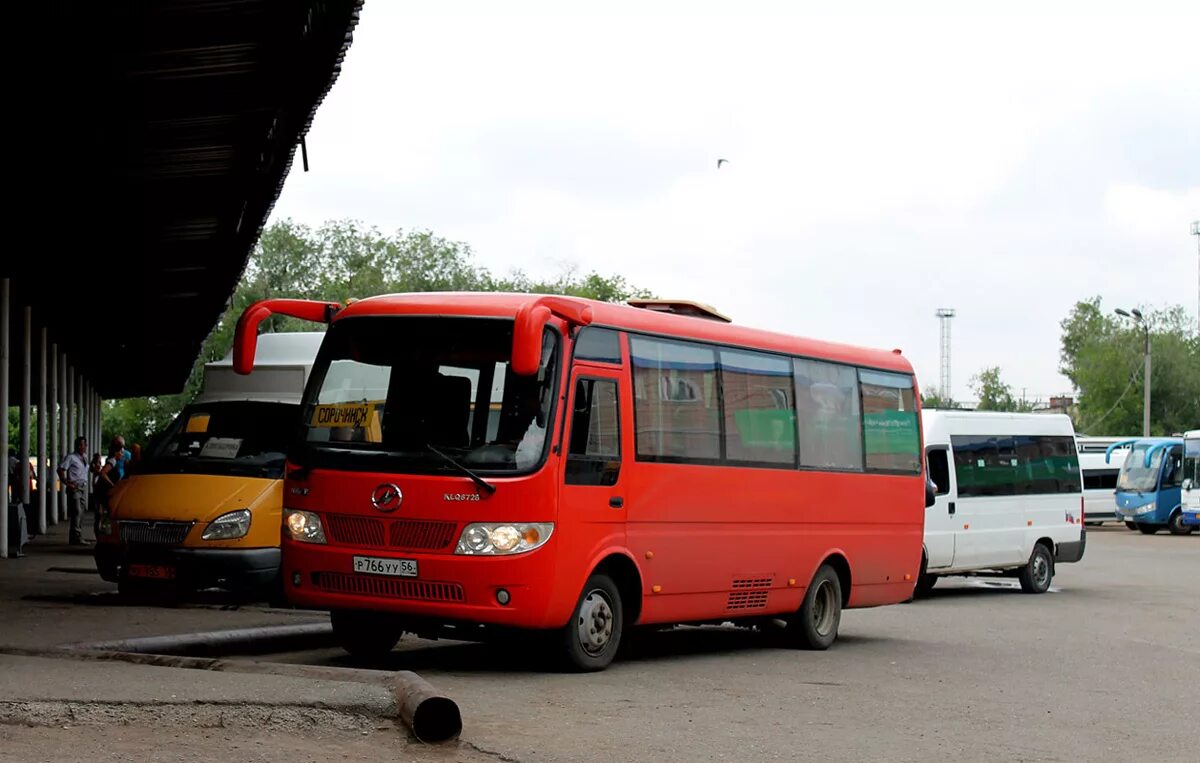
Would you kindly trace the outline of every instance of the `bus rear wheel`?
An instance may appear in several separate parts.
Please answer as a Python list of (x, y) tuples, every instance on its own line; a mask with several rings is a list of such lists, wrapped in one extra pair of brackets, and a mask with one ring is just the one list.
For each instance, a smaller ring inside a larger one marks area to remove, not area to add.
[(611, 578), (603, 574), (593, 574), (586, 582), (569, 621), (558, 633), (560, 659), (564, 669), (574, 672), (589, 672), (603, 670), (611, 663), (619, 648), (623, 631), (623, 609), (619, 590)]
[(393, 618), (378, 613), (344, 610), (336, 610), (329, 613), (334, 637), (341, 648), (353, 657), (363, 659), (379, 658), (391, 651), (399, 641), (403, 634), (403, 626)]
[(1183, 515), (1181, 511), (1176, 511), (1171, 517), (1167, 526), (1170, 533), (1174, 535), (1186, 535), (1190, 534), (1194, 531), (1195, 527), (1190, 525), (1183, 524)]
[(830, 565), (824, 564), (818, 570), (808, 588), (799, 610), (788, 619), (785, 635), (789, 646), (812, 650), (824, 650), (829, 648), (837, 638), (842, 608), (842, 591), (840, 578)]
[(1026, 565), (1019, 570), (1018, 577), (1022, 590), (1027, 593), (1043, 593), (1049, 589), (1053, 575), (1053, 559), (1049, 550), (1044, 543), (1038, 543), (1034, 547), (1029, 560)]

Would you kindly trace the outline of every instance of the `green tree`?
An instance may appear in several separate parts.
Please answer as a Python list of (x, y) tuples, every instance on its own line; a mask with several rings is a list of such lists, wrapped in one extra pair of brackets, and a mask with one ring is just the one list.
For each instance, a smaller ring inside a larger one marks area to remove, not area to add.
[(1001, 370), (997, 365), (982, 370), (970, 380), (970, 384), (978, 399), (977, 410), (1012, 412), (1028, 412), (1034, 410), (1035, 406), (1034, 402), (1015, 397), (1011, 386), (1004, 382), (1001, 376)]
[[(474, 261), (474, 253), (467, 244), (442, 238), (427, 231), (398, 231), (391, 236), (352, 220), (330, 221), (315, 229), (285, 219), (265, 228), (227, 308), (204, 343), (182, 394), (108, 401), (104, 405), (103, 426), (105, 441), (120, 432), (128, 439), (143, 441), (164, 428), (201, 389), (204, 363), (223, 357), (231, 348), (237, 320), (247, 306), (261, 299), (287, 297), (330, 300), (344, 303), (348, 299), (387, 293), (442, 291), (504, 291), (565, 294), (607, 301), (623, 301), (636, 296), (652, 296), (648, 291), (632, 286), (620, 276), (606, 276), (594, 271), (581, 276), (573, 268), (548, 281), (538, 281), (517, 270), (499, 278)], [(311, 324), (285, 316), (270, 316), (261, 331), (291, 331), (311, 329)]]
[(932, 388), (927, 391), (923, 392), (921, 398), (921, 404), (923, 408), (955, 409), (962, 407), (948, 396), (943, 396), (938, 388)]
[[(1078, 392), (1077, 430), (1098, 433), (1132, 434), (1142, 432), (1145, 334), (1140, 326), (1103, 310), (1099, 296), (1077, 303), (1062, 323), (1061, 372), (1071, 380)], [(1195, 427), (1200, 420), (1200, 337), (1192, 330), (1190, 317), (1182, 306), (1172, 306), (1158, 310), (1142, 309), (1151, 344), (1151, 434), (1164, 435)]]

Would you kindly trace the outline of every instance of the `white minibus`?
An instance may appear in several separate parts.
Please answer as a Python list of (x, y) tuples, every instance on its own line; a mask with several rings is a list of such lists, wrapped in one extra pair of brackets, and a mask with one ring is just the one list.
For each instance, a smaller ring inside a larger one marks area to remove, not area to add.
[(924, 556), (915, 594), (926, 594), (942, 575), (999, 575), (1017, 577), (1024, 592), (1041, 593), (1049, 589), (1056, 564), (1081, 560), (1085, 549), (1084, 512), (1081, 475), (1072, 423), (1066, 415), (1002, 413), (927, 409), (922, 412), (929, 478), (937, 485), (935, 504), (926, 509)]

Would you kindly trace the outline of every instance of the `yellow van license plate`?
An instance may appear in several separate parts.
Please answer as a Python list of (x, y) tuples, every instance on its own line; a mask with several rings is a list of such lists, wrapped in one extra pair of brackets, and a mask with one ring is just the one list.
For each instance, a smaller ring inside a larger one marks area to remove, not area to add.
[(353, 568), (356, 573), (361, 573), (391, 576), (412, 577), (418, 577), (418, 566), (416, 560), (353, 556)]
[(163, 565), (129, 564), (127, 572), (130, 577), (168, 580), (176, 578), (176, 570), (172, 567)]

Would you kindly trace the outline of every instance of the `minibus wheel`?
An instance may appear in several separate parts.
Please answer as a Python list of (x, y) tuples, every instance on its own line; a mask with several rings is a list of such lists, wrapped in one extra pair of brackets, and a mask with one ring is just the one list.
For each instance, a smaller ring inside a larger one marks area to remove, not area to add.
[(1159, 525), (1145, 524), (1138, 524), (1137, 527), (1142, 534), (1153, 535), (1159, 531), (1160, 527)]
[(1127, 521), (1124, 523), (1128, 530), (1137, 531), (1138, 527), (1137, 523), (1131, 521)]
[(1176, 511), (1171, 517), (1168, 523), (1168, 529), (1171, 534), (1176, 535), (1187, 535), (1193, 533), (1194, 526), (1183, 524), (1183, 517), (1181, 511)]
[(330, 615), (334, 637), (341, 648), (353, 657), (366, 659), (382, 657), (393, 649), (403, 634), (403, 628), (396, 619), (376, 613), (346, 610), (333, 610)]
[(1049, 589), (1053, 575), (1053, 559), (1049, 549), (1043, 543), (1039, 543), (1034, 546), (1032, 554), (1026, 565), (1019, 570), (1018, 577), (1022, 590), (1027, 593), (1043, 593)]
[(611, 578), (603, 574), (593, 574), (586, 582), (569, 621), (559, 632), (560, 652), (564, 669), (576, 672), (602, 671), (611, 663), (619, 648), (623, 630), (623, 609), (619, 590)]
[(841, 581), (835, 570), (829, 564), (823, 564), (818, 570), (808, 588), (799, 611), (790, 617), (785, 632), (790, 646), (818, 651), (828, 649), (836, 640), (842, 608), (842, 596)]

